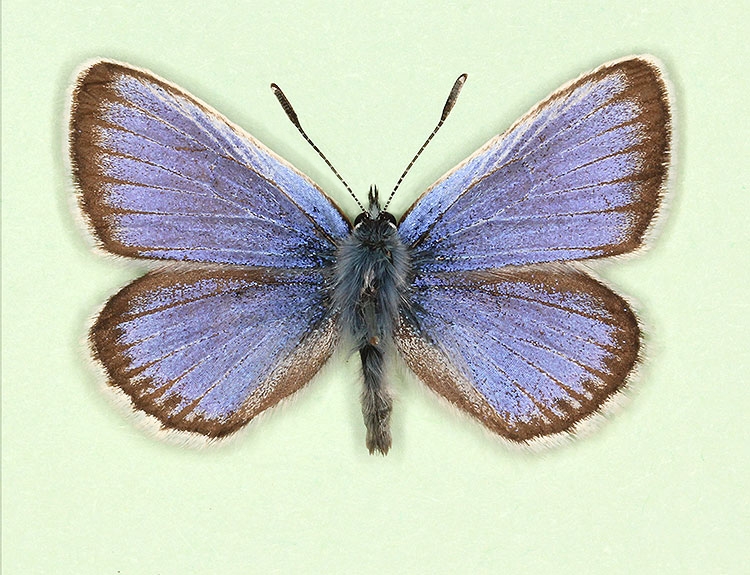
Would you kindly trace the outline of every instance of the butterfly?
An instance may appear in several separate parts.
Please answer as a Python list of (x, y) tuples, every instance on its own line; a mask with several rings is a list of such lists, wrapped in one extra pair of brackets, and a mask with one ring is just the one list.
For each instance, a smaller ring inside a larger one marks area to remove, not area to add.
[[(361, 357), (362, 405), (368, 451), (386, 454), (391, 446), (389, 371), (398, 355), (425, 385), (499, 436), (520, 444), (574, 432), (625, 386), (639, 359), (642, 331), (628, 302), (589, 274), (580, 262), (626, 254), (642, 246), (659, 208), (669, 172), (671, 136), (670, 97), (660, 66), (649, 56), (634, 56), (605, 64), (560, 88), (430, 187), (399, 219), (386, 210), (374, 186), (353, 222), (306, 176), (200, 100), (148, 71), (104, 59), (80, 71), (71, 96), (69, 152), (80, 208), (101, 248), (115, 255), (164, 262), (111, 297), (90, 329), (90, 345), (113, 387), (128, 395), (134, 409), (155, 417), (163, 428), (218, 438), (229, 435), (304, 386), (318, 372), (339, 345)], [(306, 138), (288, 101), (274, 84), (281, 105)], [(466, 77), (461, 75), (450, 94), (439, 128)]]

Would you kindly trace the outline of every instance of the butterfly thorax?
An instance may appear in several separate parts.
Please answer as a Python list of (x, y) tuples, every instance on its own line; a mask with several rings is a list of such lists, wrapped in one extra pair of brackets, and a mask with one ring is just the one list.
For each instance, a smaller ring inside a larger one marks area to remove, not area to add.
[(360, 354), (365, 384), (362, 399), (365, 422), (368, 431), (367, 444), (371, 452), (376, 450), (385, 454), (390, 446), (389, 420), (392, 402), (384, 381), (385, 356), (392, 350), (393, 335), (401, 310), (408, 305), (408, 288), (412, 274), (410, 253), (399, 236), (394, 216), (380, 209), (377, 198), (377, 190), (373, 187), (370, 192), (369, 210), (357, 216), (352, 233), (338, 244), (335, 264), (333, 298), (338, 310), (341, 330)]

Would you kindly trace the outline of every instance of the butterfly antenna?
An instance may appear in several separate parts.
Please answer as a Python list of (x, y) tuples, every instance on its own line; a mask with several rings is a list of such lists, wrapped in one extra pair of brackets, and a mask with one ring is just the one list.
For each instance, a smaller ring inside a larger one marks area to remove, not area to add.
[(385, 211), (390, 203), (401, 183), (416, 161), (444, 123), (454, 106), (457, 100), (459, 94), (468, 76), (465, 72), (457, 78), (452, 88), (444, 106), (440, 120), (432, 132), (407, 166), (401, 175), (393, 189), (382, 210)]
[(351, 195), (361, 210), (364, 212), (366, 211), (363, 205), (358, 199), (350, 187), (323, 153), (305, 132), (301, 125), (297, 115), (288, 99), (277, 84), (272, 83), (271, 88), (284, 111), (290, 120), (300, 133), (305, 140), (317, 153), (324, 161)]

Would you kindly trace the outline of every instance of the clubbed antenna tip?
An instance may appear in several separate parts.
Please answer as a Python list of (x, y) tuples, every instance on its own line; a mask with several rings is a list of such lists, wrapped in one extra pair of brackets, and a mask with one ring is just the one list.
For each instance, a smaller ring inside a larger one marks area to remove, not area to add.
[(305, 140), (317, 153), (336, 176), (353, 198), (362, 211), (366, 211), (363, 205), (358, 199), (350, 187), (323, 153), (306, 133), (302, 127), (298, 117), (291, 104), (281, 89), (277, 84), (273, 83), (270, 86), (282, 108), (290, 120), (300, 133)]
[(442, 111), (441, 117), (434, 129), (428, 137), (402, 173), (384, 205), (383, 210), (387, 210), (387, 208), (403, 180), (419, 157), (444, 123), (450, 113), (455, 105), (459, 94), (468, 76), (465, 72), (457, 78), (450, 92)]

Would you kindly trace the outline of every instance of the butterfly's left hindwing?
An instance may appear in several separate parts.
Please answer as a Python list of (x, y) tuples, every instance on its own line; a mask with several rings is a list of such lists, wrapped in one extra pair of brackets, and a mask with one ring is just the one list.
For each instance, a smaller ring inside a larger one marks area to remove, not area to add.
[(110, 299), (92, 328), (91, 341), (94, 353), (106, 370), (112, 384), (126, 393), (136, 408), (157, 418), (165, 428), (194, 432), (211, 437), (227, 435), (308, 382), (330, 356), (337, 342), (335, 323), (324, 300), (323, 276), (316, 272), (284, 274), (253, 270), (227, 269), (153, 272), (131, 283)]
[(626, 301), (584, 273), (561, 267), (557, 269), (515, 270), (500, 272), (464, 273), (418, 279), (413, 292), (414, 314), (404, 318), (397, 334), (396, 342), (408, 366), (432, 389), (503, 437), (521, 442), (571, 429), (623, 386), (638, 357), (640, 331), (636, 319)]

